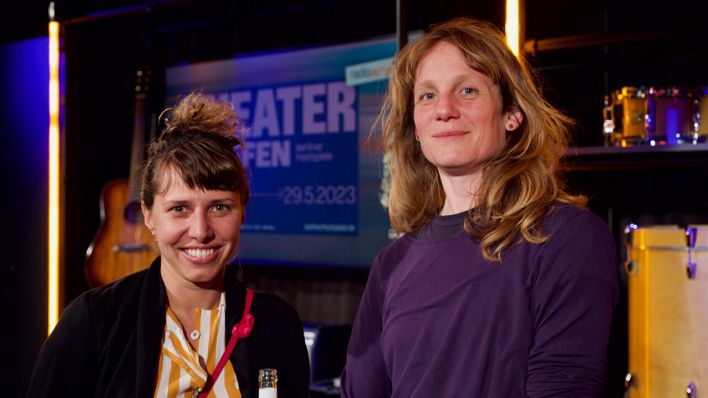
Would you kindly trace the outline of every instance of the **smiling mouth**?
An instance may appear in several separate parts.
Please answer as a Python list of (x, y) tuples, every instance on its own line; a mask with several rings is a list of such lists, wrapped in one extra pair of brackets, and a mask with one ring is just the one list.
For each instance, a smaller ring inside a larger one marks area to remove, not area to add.
[(184, 250), (189, 256), (197, 258), (204, 258), (211, 255), (215, 252), (215, 249), (211, 248), (209, 249), (184, 249)]
[(442, 132), (434, 134), (433, 135), (434, 138), (441, 138), (456, 137), (465, 135), (469, 133), (468, 131), (444, 131), (446, 132)]

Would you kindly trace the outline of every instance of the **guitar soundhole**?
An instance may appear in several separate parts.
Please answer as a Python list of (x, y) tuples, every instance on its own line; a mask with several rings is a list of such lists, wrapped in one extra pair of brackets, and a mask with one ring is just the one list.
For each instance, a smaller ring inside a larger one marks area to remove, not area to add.
[(124, 217), (127, 222), (131, 224), (143, 223), (143, 220), (140, 203), (139, 201), (130, 201), (126, 206), (124, 210)]

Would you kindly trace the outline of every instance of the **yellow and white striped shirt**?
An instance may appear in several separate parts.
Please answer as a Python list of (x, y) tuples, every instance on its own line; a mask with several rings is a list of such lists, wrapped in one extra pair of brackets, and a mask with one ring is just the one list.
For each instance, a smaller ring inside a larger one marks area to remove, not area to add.
[[(168, 305), (166, 312), (166, 319), (161, 356), (158, 371), (158, 377), (154, 397), (161, 397), (176, 398), (196, 396), (199, 388), (203, 387), (206, 382), (207, 370), (211, 374), (225, 349), (225, 294), (222, 292), (219, 306), (213, 310), (201, 309), (195, 309), (196, 329), (190, 333), (190, 337), (197, 342), (198, 351), (194, 350), (188, 341), (177, 317)], [(208, 398), (241, 398), (234, 369), (229, 360), (209, 393)]]

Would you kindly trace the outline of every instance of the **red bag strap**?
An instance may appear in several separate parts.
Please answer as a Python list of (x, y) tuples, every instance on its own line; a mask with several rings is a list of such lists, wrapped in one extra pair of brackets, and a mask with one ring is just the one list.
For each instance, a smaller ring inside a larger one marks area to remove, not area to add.
[(250, 309), (252, 302), (254, 293), (252, 289), (247, 289), (244, 311), (241, 319), (237, 324), (233, 326), (231, 333), (232, 333), (231, 337), (225, 349), (225, 350), (211, 375), (208, 374), (206, 383), (202, 390), (197, 397), (202, 398), (206, 398), (208, 395), (214, 383), (218, 378), (221, 372), (228, 361), (233, 350), (239, 338), (244, 338), (248, 336), (253, 328), (254, 318), (250, 313)]

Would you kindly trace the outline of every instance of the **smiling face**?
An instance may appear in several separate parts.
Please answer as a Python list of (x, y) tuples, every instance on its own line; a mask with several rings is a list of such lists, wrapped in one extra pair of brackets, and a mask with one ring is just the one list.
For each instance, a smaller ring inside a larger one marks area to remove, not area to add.
[(486, 76), (467, 65), (461, 51), (455, 46), (445, 41), (441, 41), (436, 44), (423, 56), (418, 64), (414, 86), (414, 121), (416, 132), (416, 137), (427, 160), (436, 166), (440, 175), (472, 175), (480, 173), (484, 164), (500, 152), (504, 146), (507, 132), (517, 129), (522, 117), (519, 112), (503, 112), (501, 95), (498, 86)]
[(158, 191), (155, 195), (153, 206), (149, 210), (143, 203), (143, 213), (146, 226), (154, 232), (161, 256), (161, 273), (165, 282), (171, 281), (182, 284), (189, 284), (207, 287), (214, 287), (223, 284), (223, 268), (235, 254), (239, 240), (240, 226), (243, 220), (243, 210), (239, 193), (230, 191), (192, 189), (186, 186), (180, 176), (171, 168), (162, 172)]

